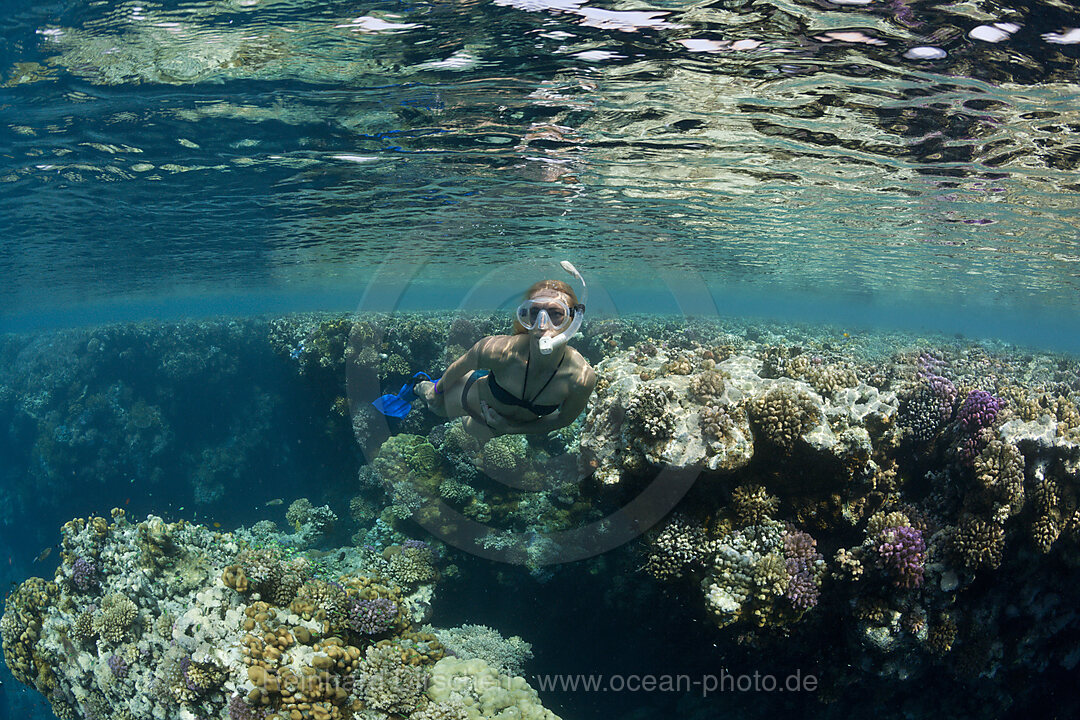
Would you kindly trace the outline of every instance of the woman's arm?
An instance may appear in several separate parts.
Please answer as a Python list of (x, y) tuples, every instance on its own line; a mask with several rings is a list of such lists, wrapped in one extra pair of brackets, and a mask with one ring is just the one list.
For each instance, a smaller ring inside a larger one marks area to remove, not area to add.
[(492, 338), (486, 337), (480, 340), (465, 353), (448, 366), (437, 384), (437, 391), (441, 393), (447, 388), (452, 387), (473, 371), (479, 368), (485, 345)]

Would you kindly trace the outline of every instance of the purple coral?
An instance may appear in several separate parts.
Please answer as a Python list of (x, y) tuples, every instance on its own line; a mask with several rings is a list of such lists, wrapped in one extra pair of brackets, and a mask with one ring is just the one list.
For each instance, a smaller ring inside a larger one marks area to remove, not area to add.
[(180, 668), (185, 685), (188, 690), (194, 693), (201, 694), (210, 689), (199, 684), (196, 679), (192, 677), (191, 667), (192, 665), (192, 660), (190, 656), (185, 656), (180, 659)]
[(881, 565), (894, 576), (893, 581), (898, 587), (915, 588), (921, 586), (926, 559), (926, 547), (921, 531), (908, 525), (883, 529), (876, 540), (875, 548)]
[(817, 605), (820, 593), (819, 578), (823, 557), (816, 549), (816, 540), (804, 531), (789, 529), (782, 536), (788, 583), (785, 595), (795, 609), (806, 610)]
[(355, 599), (349, 607), (347, 623), (350, 628), (356, 632), (367, 635), (379, 635), (389, 630), (395, 625), (398, 612), (398, 606), (394, 601), (387, 598), (378, 597), (373, 599)]
[(72, 570), (72, 582), (79, 591), (86, 592), (97, 584), (98, 580), (98, 571), (96, 566), (92, 561), (80, 556), (73, 561)]
[(115, 654), (111, 654), (106, 661), (109, 668), (114, 676), (122, 679), (128, 677), (129, 667), (126, 661), (120, 656)]
[(992, 425), (1002, 405), (1002, 400), (983, 390), (973, 390), (968, 395), (961, 406), (957, 415), (957, 421), (960, 428), (965, 434), (973, 435), (982, 429)]
[(937, 433), (940, 427), (951, 420), (956, 404), (958, 393), (955, 384), (935, 371), (944, 363), (930, 355), (924, 355), (919, 358), (918, 383), (911, 394), (905, 398), (901, 405), (899, 420), (900, 424), (910, 429), (914, 438), (921, 441), (931, 440)]
[(256, 708), (247, 703), (240, 695), (235, 694), (230, 697), (228, 708), (230, 720), (261, 720), (266, 717), (267, 710), (263, 708)]
[(957, 423), (962, 435), (959, 445), (959, 453), (963, 462), (970, 465), (985, 445), (988, 436), (987, 430), (994, 422), (1003, 404), (1002, 400), (983, 390), (974, 390), (969, 393), (957, 413)]

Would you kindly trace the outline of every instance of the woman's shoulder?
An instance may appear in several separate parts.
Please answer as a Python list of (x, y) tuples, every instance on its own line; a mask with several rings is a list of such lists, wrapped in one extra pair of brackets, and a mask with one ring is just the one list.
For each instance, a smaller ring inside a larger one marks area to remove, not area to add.
[(521, 347), (520, 335), (492, 335), (480, 339), (475, 346), (481, 359), (491, 362), (502, 362), (507, 360), (509, 356), (517, 354)]
[(588, 360), (578, 351), (571, 347), (567, 347), (570, 362), (568, 370), (578, 376), (583, 384), (592, 384), (595, 380), (595, 372)]

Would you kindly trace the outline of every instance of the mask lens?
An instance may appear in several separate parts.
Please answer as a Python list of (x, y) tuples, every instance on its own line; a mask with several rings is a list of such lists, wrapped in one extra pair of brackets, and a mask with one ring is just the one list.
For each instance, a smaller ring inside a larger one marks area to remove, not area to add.
[(542, 313), (546, 314), (547, 324), (556, 329), (560, 330), (567, 324), (568, 316), (568, 311), (561, 302), (545, 298), (527, 301), (520, 306), (517, 311), (517, 318), (521, 325), (528, 329), (532, 329), (536, 327)]

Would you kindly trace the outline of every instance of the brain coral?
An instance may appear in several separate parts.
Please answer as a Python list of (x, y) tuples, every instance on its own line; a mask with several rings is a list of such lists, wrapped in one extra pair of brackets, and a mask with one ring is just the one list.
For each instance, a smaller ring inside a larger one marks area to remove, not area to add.
[(429, 698), (440, 703), (459, 703), (465, 707), (469, 720), (503, 719), (532, 720), (559, 720), (558, 716), (543, 707), (535, 690), (521, 677), (510, 677), (500, 674), (481, 659), (464, 660), (449, 657), (441, 659), (433, 668), (431, 682), (427, 691)]

